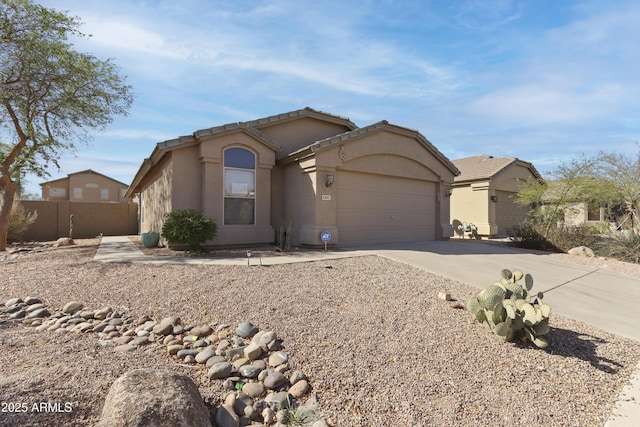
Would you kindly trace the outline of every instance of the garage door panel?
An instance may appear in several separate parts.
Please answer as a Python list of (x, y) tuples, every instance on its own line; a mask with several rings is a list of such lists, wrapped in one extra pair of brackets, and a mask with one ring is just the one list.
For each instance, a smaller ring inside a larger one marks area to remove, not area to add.
[(337, 185), (337, 221), (341, 244), (364, 243), (375, 243), (426, 240), (434, 240), (436, 235), (435, 212), (435, 186), (433, 182), (387, 176), (341, 171), (337, 178), (339, 185)]

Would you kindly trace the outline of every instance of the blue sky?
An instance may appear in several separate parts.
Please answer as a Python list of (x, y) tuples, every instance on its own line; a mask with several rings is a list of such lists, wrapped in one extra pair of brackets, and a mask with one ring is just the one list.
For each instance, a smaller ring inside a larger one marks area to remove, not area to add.
[[(76, 42), (76, 48), (103, 58), (113, 58), (136, 92), (136, 99), (128, 117), (118, 118), (104, 132), (96, 133), (91, 144), (60, 160), (61, 170), (51, 168), (51, 179), (90, 168), (128, 184), (158, 142), (217, 125), (248, 120), (308, 107), (348, 117), (361, 127), (382, 120), (418, 130), (450, 159), (480, 154), (517, 157), (532, 162), (543, 174), (561, 162), (603, 150), (637, 154), (640, 134), (640, 5), (638, 1), (502, 0), (339, 0), (282, 0), (260, 1), (228, 0), (40, 0), (43, 5), (66, 11), (84, 21), (83, 31), (93, 37)], [(40, 179), (28, 176), (27, 191), (39, 194)]]

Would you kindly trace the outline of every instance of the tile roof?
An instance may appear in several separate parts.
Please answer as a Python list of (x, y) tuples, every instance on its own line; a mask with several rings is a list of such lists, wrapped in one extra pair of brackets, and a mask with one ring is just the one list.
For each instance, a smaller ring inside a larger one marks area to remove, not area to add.
[(297, 155), (306, 152), (315, 152), (325, 148), (378, 130), (385, 129), (396, 133), (401, 134), (415, 138), (421, 142), (423, 146), (444, 164), (456, 175), (460, 172), (455, 165), (418, 131), (416, 130), (391, 124), (384, 120), (364, 127), (359, 128), (321, 140), (315, 142), (308, 146), (293, 152), (287, 156), (290, 159), (296, 158)]
[(492, 179), (507, 167), (513, 164), (519, 164), (529, 168), (535, 177), (540, 178), (539, 174), (532, 164), (513, 157), (501, 157), (497, 158), (489, 155), (479, 155), (453, 160), (452, 162), (461, 172), (460, 176), (455, 177), (455, 182), (480, 180), (483, 179)]

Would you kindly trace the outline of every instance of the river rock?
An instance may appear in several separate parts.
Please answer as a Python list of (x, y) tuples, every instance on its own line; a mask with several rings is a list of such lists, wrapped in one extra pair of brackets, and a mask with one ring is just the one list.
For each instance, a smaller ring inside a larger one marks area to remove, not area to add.
[(269, 407), (275, 411), (278, 411), (282, 409), (289, 409), (291, 402), (291, 395), (285, 391), (274, 393), (267, 394), (265, 401)]
[(36, 304), (28, 305), (27, 304), (26, 311), (29, 313), (46, 307), (44, 304), (40, 303), (34, 303)]
[(236, 414), (240, 416), (246, 415), (246, 408), (252, 408), (254, 403), (252, 397), (244, 393), (241, 392), (236, 395), (235, 400), (233, 404), (233, 408)]
[(256, 382), (252, 383), (248, 383), (244, 384), (242, 388), (242, 392), (254, 398), (258, 398), (259, 397), (263, 394), (265, 390), (264, 385), (260, 382)]
[(5, 302), (5, 305), (7, 308), (17, 304), (20, 303), (22, 303), (24, 301), (20, 298), (11, 298)]
[(213, 330), (210, 326), (206, 325), (201, 325), (203, 326), (197, 326), (190, 330), (190, 334), (199, 337), (204, 337), (210, 335), (213, 331)]
[(24, 299), (24, 303), (28, 305), (30, 305), (42, 303), (42, 301), (38, 298), (33, 296), (29, 296)]
[(310, 390), (310, 386), (307, 381), (303, 379), (298, 381), (292, 386), (290, 387), (288, 391), (294, 398), (298, 399), (307, 394)]
[(235, 412), (233, 406), (226, 404), (224, 404), (217, 408), (215, 415), (215, 425), (218, 427), (239, 427), (240, 423), (240, 420), (238, 416)]
[(255, 360), (259, 358), (261, 356), (262, 352), (260, 345), (254, 342), (251, 342), (250, 344), (245, 347), (244, 352), (245, 357), (246, 357), (250, 360)]
[(243, 377), (248, 378), (253, 378), (257, 377), (261, 370), (263, 370), (258, 367), (253, 365), (244, 365), (239, 367), (238, 371)]
[(291, 374), (290, 378), (290, 382), (292, 385), (296, 383), (301, 380), (308, 380), (307, 376), (301, 371), (300, 370), (296, 370)]
[(27, 314), (26, 310), (20, 310), (13, 312), (9, 317), (9, 319), (20, 319), (25, 318)]
[(269, 366), (276, 367), (287, 362), (289, 358), (287, 354), (281, 351), (279, 351), (271, 354), (268, 361), (269, 365)]
[(65, 305), (62, 310), (64, 314), (73, 314), (80, 310), (84, 307), (84, 304), (80, 302), (76, 301), (73, 301), (66, 304)]
[(107, 395), (98, 427), (125, 426), (160, 426), (193, 427), (211, 427), (208, 410), (203, 401), (197, 387), (189, 377), (169, 371), (144, 368), (128, 372), (116, 380), (111, 387)]
[(195, 357), (199, 352), (199, 350), (189, 349), (180, 349), (176, 354), (179, 358), (183, 358), (187, 356), (190, 356)]
[(221, 362), (215, 364), (211, 366), (208, 372), (209, 379), (221, 379), (229, 377), (232, 371), (232, 365), (227, 362)]
[(286, 383), (288, 381), (285, 375), (279, 372), (273, 372), (267, 376), (264, 380), (264, 387), (271, 389), (275, 389)]
[(174, 326), (180, 325), (181, 321), (179, 317), (168, 317), (163, 319), (160, 323), (153, 327), (152, 332), (157, 335), (167, 335), (173, 332)]
[(258, 332), (258, 328), (250, 322), (241, 322), (236, 329), (236, 331), (237, 335), (243, 338), (246, 338), (251, 337), (257, 333)]
[(195, 356), (195, 361), (198, 363), (206, 363), (208, 359), (214, 356), (215, 355), (215, 351), (212, 346), (210, 346), (205, 348), (196, 355)]
[(206, 367), (209, 368), (215, 364), (228, 361), (224, 358), (226, 357), (222, 356), (215, 355), (211, 357), (206, 361)]
[(51, 315), (51, 314), (47, 308), (41, 308), (26, 314), (28, 315), (24, 318), (27, 319), (43, 318)]
[(97, 310), (94, 314), (94, 318), (99, 320), (103, 320), (113, 311), (111, 307), (104, 307), (104, 308)]

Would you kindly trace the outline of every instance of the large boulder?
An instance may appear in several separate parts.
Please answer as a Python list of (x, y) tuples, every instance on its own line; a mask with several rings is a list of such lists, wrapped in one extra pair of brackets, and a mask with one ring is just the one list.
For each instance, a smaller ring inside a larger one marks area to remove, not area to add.
[(208, 411), (196, 386), (190, 378), (170, 371), (143, 368), (134, 370), (126, 373), (115, 381), (109, 390), (98, 426), (103, 427), (211, 427), (210, 416)]
[(573, 255), (587, 257), (595, 257), (594, 251), (590, 248), (585, 246), (580, 246), (572, 248), (568, 251), (568, 254)]
[(68, 237), (61, 237), (55, 242), (54, 247), (62, 247), (67, 246), (74, 245), (74, 240)]

